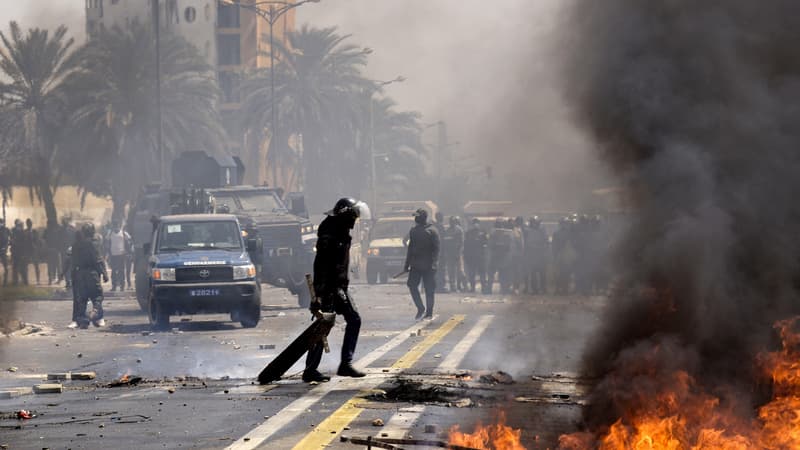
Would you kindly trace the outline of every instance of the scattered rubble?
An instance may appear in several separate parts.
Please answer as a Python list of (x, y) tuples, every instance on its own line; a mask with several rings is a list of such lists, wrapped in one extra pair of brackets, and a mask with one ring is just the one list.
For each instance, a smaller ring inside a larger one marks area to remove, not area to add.
[(380, 427), (384, 426), (384, 422), (382, 419), (378, 418), (377, 418), (372, 421), (372, 426), (379, 427)]
[(140, 383), (144, 378), (137, 376), (130, 376), (126, 374), (122, 376), (119, 380), (114, 381), (108, 384), (107, 387), (112, 388), (116, 387), (129, 386), (134, 386)]
[(496, 371), (491, 373), (482, 375), (478, 378), (481, 383), (492, 384), (513, 384), (514, 382), (513, 377), (509, 374), (502, 371)]

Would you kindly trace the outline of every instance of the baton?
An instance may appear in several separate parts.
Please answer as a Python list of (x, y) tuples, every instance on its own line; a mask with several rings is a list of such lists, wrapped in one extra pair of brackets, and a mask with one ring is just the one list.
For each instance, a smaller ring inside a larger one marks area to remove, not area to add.
[(397, 279), (403, 276), (404, 275), (408, 274), (410, 272), (407, 270), (403, 270), (403, 271), (393, 276), (392, 279)]

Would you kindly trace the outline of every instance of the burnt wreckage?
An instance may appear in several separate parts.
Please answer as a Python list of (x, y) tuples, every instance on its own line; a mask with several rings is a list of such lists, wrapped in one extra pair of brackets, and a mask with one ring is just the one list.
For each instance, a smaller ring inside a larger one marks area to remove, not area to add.
[(289, 193), (284, 196), (281, 189), (262, 186), (239, 185), (245, 168), (237, 157), (212, 157), (201, 151), (183, 152), (172, 164), (172, 187), (164, 188), (158, 185), (147, 186), (130, 212), (127, 227), (134, 241), (137, 300), (143, 310), (147, 310), (146, 246), (151, 243), (155, 224), (162, 215), (209, 213), (227, 213), (235, 215), (248, 238), (257, 239), (259, 243), (249, 256), (257, 266), (259, 279), (263, 282), (274, 286), (287, 288), (291, 293), (298, 296), (298, 304), (306, 308), (311, 301), (304, 276), (311, 271), (314, 256), (315, 228), (309, 219), (302, 193)]

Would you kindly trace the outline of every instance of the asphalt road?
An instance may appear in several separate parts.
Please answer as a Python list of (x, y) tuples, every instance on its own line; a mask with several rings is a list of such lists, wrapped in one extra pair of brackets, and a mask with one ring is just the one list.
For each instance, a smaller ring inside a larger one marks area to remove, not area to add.
[[(522, 440), (527, 449), (555, 447), (559, 434), (576, 430), (586, 382), (576, 376), (581, 350), (598, 323), (604, 297), (510, 297), (457, 294), (438, 295), (434, 321), (414, 321), (415, 309), (403, 284), (373, 286), (355, 285), (351, 288), (364, 320), (354, 365), (369, 372), (363, 380), (335, 377), (330, 382), (312, 386), (299, 380), (302, 360), (281, 381), (264, 387), (253, 383), (255, 375), (311, 321), (308, 312), (295, 307), (295, 299), (284, 290), (264, 287), (261, 323), (255, 329), (244, 329), (224, 316), (172, 317), (172, 331), (152, 333), (132, 294), (110, 296), (105, 302), (107, 328), (67, 329), (72, 303), (66, 299), (20, 301), (16, 314), (29, 326), (0, 341), (0, 443), (13, 449), (110, 448), (164, 449), (179, 448), (359, 449), (367, 447), (340, 441), (341, 436), (446, 440), (453, 424), (470, 432), (477, 422), (496, 423), (500, 411), (506, 414), (508, 425), (522, 430)], [(31, 393), (32, 386), (46, 382), (47, 374), (95, 371), (96, 379), (62, 381), (63, 393)], [(344, 324), (340, 318), (330, 336), (331, 353), (324, 355), (321, 370), (332, 374), (337, 367)], [(108, 387), (125, 375), (143, 378), (136, 386)], [(24, 408), (36, 416), (22, 421), (15, 415)], [(403, 445), (407, 450), (431, 447)], [(511, 381), (496, 371), (509, 373)]]

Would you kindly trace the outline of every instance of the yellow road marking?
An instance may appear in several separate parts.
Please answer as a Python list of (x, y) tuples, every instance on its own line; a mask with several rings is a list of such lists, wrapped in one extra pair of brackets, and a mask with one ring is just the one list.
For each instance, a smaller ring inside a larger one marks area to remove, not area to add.
[[(298, 443), (294, 446), (293, 450), (321, 449), (330, 444), (339, 432), (351, 423), (363, 410), (355, 404), (363, 400), (359, 398), (366, 390), (353, 396), (338, 409), (325, 419)], [(398, 360), (392, 367), (396, 369), (406, 369), (412, 367), (419, 359), (425, 353), (465, 319), (465, 315), (455, 315), (442, 325), (434, 332), (429, 335), (421, 342), (416, 345)]]
[(412, 367), (419, 359), (426, 352), (465, 319), (465, 315), (455, 315), (434, 332), (429, 335), (421, 342), (420, 342), (390, 367), (397, 369), (407, 369)]

